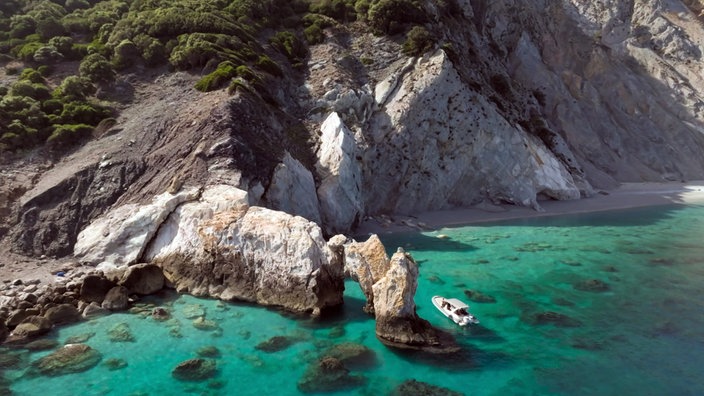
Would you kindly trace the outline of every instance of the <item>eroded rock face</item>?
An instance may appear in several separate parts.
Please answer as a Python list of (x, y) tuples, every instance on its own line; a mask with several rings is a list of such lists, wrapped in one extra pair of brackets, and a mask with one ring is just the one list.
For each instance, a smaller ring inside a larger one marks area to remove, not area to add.
[(315, 183), (312, 173), (307, 169), (287, 152), (286, 152), (282, 161), (276, 168), (270, 184), (264, 196), (264, 198), (272, 209), (279, 210), (294, 215), (298, 215), (303, 217), (320, 225), (322, 224)]
[(378, 112), (373, 115), (365, 136), (370, 147), (364, 154), (364, 190), (365, 202), (369, 214), (381, 212), (411, 213), (454, 205), (471, 205), (486, 200), (506, 201), (525, 206), (538, 207), (537, 196), (541, 194), (557, 199), (576, 199), (580, 197), (580, 191), (568, 170), (540, 140), (526, 133), (520, 126), (512, 124), (483, 96), (464, 84), (454, 65), (442, 50), (431, 56), (419, 59), (405, 72), (389, 76), (395, 81), (382, 81), (377, 88)]
[(199, 192), (199, 188), (190, 188), (174, 195), (167, 192), (155, 197), (151, 204), (145, 205), (128, 204), (118, 207), (92, 223), (79, 234), (74, 249), (74, 255), (84, 262), (96, 265), (102, 265), (106, 268), (125, 266), (137, 262), (162, 223), (176, 208), (181, 203), (197, 199)]
[(322, 134), (316, 169), (322, 180), (317, 190), (324, 229), (329, 234), (346, 231), (359, 222), (360, 218), (364, 212), (362, 186), (362, 168), (358, 159), (359, 149), (352, 133), (345, 125), (337, 113), (332, 112), (323, 123), (321, 127)]
[(417, 315), (414, 297), (417, 287), (418, 267), (412, 257), (400, 249), (392, 256), (388, 270), (384, 277), (373, 285), (377, 337), (384, 343), (391, 346), (404, 348), (427, 349), (438, 348), (438, 350), (443, 348), (439, 334), (428, 322)]
[(154, 255), (153, 261), (162, 267), (169, 283), (175, 286), (178, 291), (191, 293), (195, 295), (208, 295), (226, 300), (237, 299), (256, 302), (260, 304), (282, 306), (295, 311), (319, 313), (322, 308), (342, 304), (343, 278), (342, 264), (331, 259), (333, 255), (322, 236), (322, 231), (316, 224), (303, 218), (263, 208), (242, 206), (238, 208), (217, 213), (209, 220), (201, 222), (195, 239), (183, 244), (177, 252), (167, 249)]
[(368, 240), (362, 243), (354, 242), (349, 243), (344, 246), (345, 254), (345, 274), (354, 280), (358, 282), (367, 300), (364, 310), (369, 313), (374, 313), (374, 298), (373, 285), (385, 276), (389, 270), (390, 262), (383, 245), (377, 235), (371, 235)]

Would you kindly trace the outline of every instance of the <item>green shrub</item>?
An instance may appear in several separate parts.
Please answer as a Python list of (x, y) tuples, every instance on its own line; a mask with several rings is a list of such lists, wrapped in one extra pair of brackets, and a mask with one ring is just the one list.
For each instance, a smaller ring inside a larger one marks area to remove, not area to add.
[(207, 92), (218, 89), (224, 86), (226, 82), (230, 80), (237, 75), (237, 69), (229, 62), (222, 62), (215, 71), (203, 77), (196, 83), (195, 88), (203, 92)]
[(25, 62), (34, 62), (34, 55), (36, 51), (40, 48), (44, 46), (44, 44), (37, 42), (30, 42), (25, 44), (18, 48), (16, 47), (17, 50), (15, 56)]
[(44, 79), (43, 77), (39, 72), (39, 71), (32, 68), (25, 68), (20, 75), (19, 79), (28, 81), (32, 83), (44, 83)]
[(54, 126), (54, 130), (48, 138), (47, 143), (54, 147), (59, 147), (73, 145), (79, 143), (84, 139), (91, 135), (93, 128), (92, 126), (84, 124), (61, 124)]
[(77, 76), (67, 76), (61, 83), (54, 92), (52, 96), (57, 99), (68, 101), (82, 101), (87, 97), (95, 93), (96, 89), (94, 85), (88, 79)]
[(121, 70), (129, 67), (134, 65), (140, 58), (140, 52), (137, 46), (130, 40), (125, 39), (115, 48), (113, 58), (113, 65), (117, 70)]
[(97, 125), (101, 120), (110, 116), (111, 112), (107, 109), (84, 102), (71, 102), (65, 104), (61, 115), (62, 123)]
[(36, 50), (33, 56), (33, 60), (38, 63), (46, 65), (53, 64), (60, 62), (64, 58), (62, 54), (54, 47), (50, 45), (44, 45)]
[(110, 62), (103, 56), (97, 53), (93, 53), (85, 57), (79, 66), (79, 73), (81, 77), (84, 77), (95, 83), (108, 83), (114, 80), (115, 73)]
[(49, 99), (41, 102), (41, 108), (44, 113), (48, 115), (60, 115), (63, 110), (63, 101), (56, 99)]
[(258, 69), (265, 72), (277, 77), (282, 77), (283, 73), (279, 65), (266, 55), (262, 55), (257, 59), (256, 65)]
[(306, 28), (305, 28), (303, 32), (307, 42), (310, 45), (318, 44), (323, 42), (325, 38), (323, 31), (318, 25), (312, 25)]
[(52, 71), (52, 69), (50, 66), (46, 65), (42, 65), (37, 68), (37, 72), (43, 77), (47, 77), (51, 75)]
[(419, 56), (431, 49), (435, 43), (435, 38), (424, 26), (415, 26), (407, 33), (407, 38), (402, 47), (402, 50), (405, 55), (412, 56)]
[(307, 48), (296, 35), (288, 31), (279, 31), (270, 40), (271, 45), (287, 57), (292, 64), (301, 63), (307, 54)]
[(354, 21), (356, 17), (355, 3), (354, 0), (312, 0), (310, 3), (310, 11), (314, 13), (322, 14), (343, 22)]
[(368, 22), (371, 27), (378, 32), (393, 35), (401, 32), (410, 24), (422, 24), (427, 21), (427, 17), (421, 6), (419, 0), (376, 0), (370, 7), (368, 11)]

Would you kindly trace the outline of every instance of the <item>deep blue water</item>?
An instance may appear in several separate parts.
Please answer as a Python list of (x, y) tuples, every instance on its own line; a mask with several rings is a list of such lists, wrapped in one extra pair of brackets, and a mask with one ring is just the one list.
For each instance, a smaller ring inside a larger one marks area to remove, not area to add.
[[(3, 371), (13, 395), (298, 395), (297, 384), (309, 366), (329, 347), (344, 342), (360, 343), (374, 351), (376, 359), (350, 369), (367, 380), (363, 386), (334, 394), (386, 395), (404, 380), (414, 379), (472, 395), (704, 395), (704, 206), (669, 206), (623, 211), (541, 218), (444, 229), (431, 232), (380, 235), (390, 253), (402, 245), (420, 263), (420, 277), (416, 300), (419, 315), (455, 335), (464, 352), (452, 359), (388, 350), (374, 336), (374, 321), (361, 311), (363, 296), (356, 283), (347, 282), (346, 305), (342, 313), (322, 321), (298, 318), (262, 307), (177, 296), (148, 299), (144, 303), (165, 306), (175, 315), (169, 321), (159, 322), (144, 314), (117, 314), (59, 329), (50, 335), (62, 345), (71, 336), (92, 335), (85, 343), (103, 353), (102, 363), (85, 372), (54, 377), (28, 377), (26, 366), (51, 351), (29, 353), (18, 350), (1, 350), (2, 354), (22, 354), (23, 363)], [(199, 348), (212, 345), (220, 351), (215, 378), (199, 382), (181, 382), (171, 377), (171, 370), (182, 361), (196, 356)], [(464, 299), (482, 324), (466, 329), (459, 328), (433, 308), (429, 298), (437, 294)], [(293, 343), (283, 350), (267, 353), (254, 346), (275, 336), (285, 336)], [(121, 323), (127, 324), (135, 340), (126, 342), (110, 342), (110, 329)], [(192, 324), (198, 314), (216, 326), (201, 331)], [(123, 359), (127, 367), (112, 370), (104, 363), (110, 359)], [(473, 302), (465, 292), (474, 291), (472, 297), (486, 302)]]

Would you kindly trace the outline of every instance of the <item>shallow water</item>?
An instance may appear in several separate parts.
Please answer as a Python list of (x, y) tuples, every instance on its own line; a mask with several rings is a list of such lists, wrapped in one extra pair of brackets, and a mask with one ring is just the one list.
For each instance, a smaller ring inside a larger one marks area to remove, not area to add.
[[(300, 394), (296, 385), (310, 363), (332, 344), (351, 341), (363, 344), (375, 351), (376, 360), (352, 368), (352, 373), (365, 376), (366, 385), (336, 394), (385, 395), (404, 380), (413, 379), (474, 395), (704, 395), (704, 242), (704, 206), (670, 206), (625, 211), (531, 219), (440, 230), (423, 234), (407, 233), (380, 236), (391, 252), (401, 245), (420, 263), (419, 287), (416, 296), (419, 315), (438, 327), (452, 332), (463, 347), (463, 353), (451, 359), (439, 359), (415, 353), (402, 353), (383, 347), (374, 336), (374, 321), (361, 312), (364, 297), (356, 284), (347, 282), (345, 311), (324, 321), (301, 319), (260, 307), (175, 296), (145, 301), (167, 307), (175, 317), (163, 323), (137, 314), (117, 314), (57, 330), (52, 336), (62, 345), (71, 336), (94, 334), (86, 343), (103, 354), (102, 363), (86, 372), (55, 377), (27, 377), (25, 366), (50, 352), (24, 353), (25, 363), (3, 372), (14, 395), (223, 395)], [(216, 377), (200, 382), (181, 382), (171, 377), (171, 370), (180, 362), (196, 356), (198, 348), (214, 345), (219, 351)], [(466, 329), (459, 328), (435, 310), (429, 299), (435, 294), (457, 297), (467, 302), (482, 324)], [(292, 344), (280, 351), (265, 353), (254, 346), (275, 336), (287, 336)], [(110, 341), (110, 328), (126, 322), (135, 340), (124, 342)], [(218, 327), (199, 331), (192, 324), (198, 309)], [(111, 358), (124, 359), (128, 366), (111, 371), (104, 363)], [(467, 289), (479, 293), (492, 302), (473, 302), (464, 294)]]

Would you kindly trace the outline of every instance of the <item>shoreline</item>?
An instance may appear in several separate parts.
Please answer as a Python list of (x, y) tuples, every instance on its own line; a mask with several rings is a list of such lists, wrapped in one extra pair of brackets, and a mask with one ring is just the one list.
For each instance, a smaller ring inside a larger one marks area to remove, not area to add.
[(446, 227), (456, 227), (491, 222), (572, 214), (599, 212), (662, 205), (704, 203), (704, 180), (699, 181), (655, 183), (651, 182), (635, 183), (624, 183), (612, 191), (597, 191), (593, 197), (567, 201), (548, 200), (539, 202), (543, 210), (537, 211), (531, 208), (506, 204), (498, 205), (483, 203), (471, 207), (455, 208), (422, 212), (404, 216), (381, 216), (366, 219), (354, 230), (354, 234), (360, 236), (371, 234), (379, 234), (414, 231), (431, 231)]

